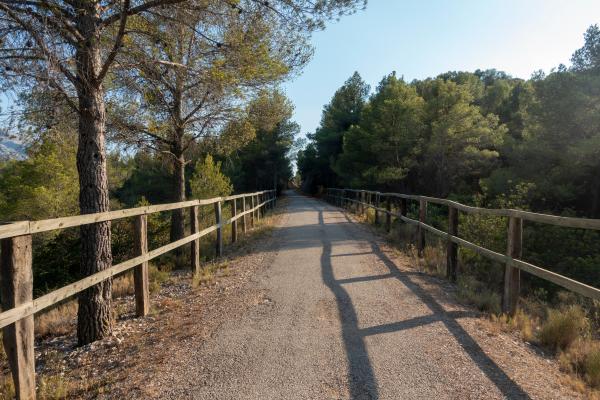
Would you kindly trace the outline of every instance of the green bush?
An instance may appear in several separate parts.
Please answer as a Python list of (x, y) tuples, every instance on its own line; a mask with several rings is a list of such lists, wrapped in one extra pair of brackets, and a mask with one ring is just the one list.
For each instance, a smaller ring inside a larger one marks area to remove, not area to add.
[(582, 308), (577, 305), (571, 305), (561, 310), (553, 309), (549, 309), (547, 319), (542, 325), (538, 334), (538, 339), (542, 345), (553, 350), (564, 350), (589, 329), (589, 323)]

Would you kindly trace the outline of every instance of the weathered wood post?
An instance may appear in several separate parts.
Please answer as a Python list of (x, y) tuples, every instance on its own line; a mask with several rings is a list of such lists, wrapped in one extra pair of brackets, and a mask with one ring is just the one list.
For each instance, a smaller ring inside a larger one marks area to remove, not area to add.
[(404, 217), (406, 217), (407, 213), (407, 199), (405, 198), (401, 198), (400, 201), (400, 214)]
[[(237, 219), (236, 219), (232, 221), (231, 228), (231, 240), (233, 244), (237, 241), (237, 231), (238, 223)], [(232, 218), (235, 218), (237, 214), (237, 199), (233, 199), (232, 202)]]
[(257, 194), (257, 221), (260, 221), (261, 217), (261, 204), (262, 202), (261, 197), (261, 193)]
[[(425, 246), (425, 230), (420, 224), (417, 231), (418, 235), (417, 240), (417, 245), (418, 255), (422, 257)], [(425, 199), (419, 199), (419, 220), (422, 224), (426, 223), (427, 203)]]
[(343, 189), (341, 192), (341, 207), (344, 208), (345, 208), (345, 192), (347, 192)]
[[(191, 268), (193, 275), (199, 274), (200, 270), (200, 237), (191, 242), (191, 251), (190, 256), (191, 264)], [(190, 218), (191, 234), (199, 233), (199, 206), (193, 206), (190, 210)]]
[[(0, 262), (1, 300), (2, 310), (7, 310), (31, 301), (33, 297), (32, 252), (32, 240), (31, 235), (24, 235), (0, 240)], [(17, 400), (33, 400), (36, 396), (34, 345), (34, 316), (30, 315), (3, 328), (3, 343), (14, 382)]]
[[(502, 308), (503, 312), (512, 316), (516, 313), (520, 290), (520, 270), (508, 264), (505, 266), (504, 286)], [(521, 218), (511, 216), (509, 218), (507, 244), (507, 254), (510, 258), (519, 259), (522, 257), (522, 240), (523, 222)]]
[(222, 256), (223, 243), (222, 242), (222, 225), (221, 227), (222, 220), (222, 216), (221, 201), (214, 202), (215, 217), (217, 226), (216, 237), (216, 257)]
[(246, 197), (244, 196), (242, 196), (242, 211), (243, 215), (242, 220), (242, 230), (245, 235), (247, 232), (247, 214), (245, 213), (246, 211)]
[[(457, 270), (458, 266), (457, 262), (458, 250), (458, 245), (449, 239), (448, 238), (447, 245), (447, 278), (452, 281), (456, 281), (457, 277)], [(448, 233), (453, 236), (458, 236), (458, 228), (459, 222), (458, 213), (458, 209), (452, 206), (449, 206), (448, 211)]]
[(375, 222), (374, 220), (375, 225), (378, 225), (379, 223), (379, 213), (378, 209), (380, 205), (380, 194), (381, 193), (377, 192), (375, 194)]
[(388, 194), (388, 196), (386, 196), (386, 231), (389, 233), (391, 230), (391, 217), (392, 219), (391, 210), (391, 198)]
[(254, 228), (255, 224), (255, 200), (254, 195), (251, 196), (251, 210), (250, 215), (251, 227)]
[[(144, 261), (139, 265), (134, 268), (134, 287), (136, 311), (136, 315), (139, 317), (146, 316), (149, 312), (149, 288), (148, 265), (148, 261)], [(147, 215), (140, 215), (135, 218), (134, 241), (134, 252), (135, 256), (140, 256), (145, 255), (148, 251), (147, 226)]]

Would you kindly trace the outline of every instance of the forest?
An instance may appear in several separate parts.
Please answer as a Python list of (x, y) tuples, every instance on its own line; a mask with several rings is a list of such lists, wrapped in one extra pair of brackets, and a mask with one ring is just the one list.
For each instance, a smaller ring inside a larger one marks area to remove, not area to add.
[[(357, 71), (338, 89), (323, 110), (320, 126), (309, 136), (307, 146), (299, 152), (297, 164), (304, 191), (318, 195), (329, 187), (366, 189), (449, 198), (465, 204), (491, 208), (514, 208), (558, 215), (600, 218), (600, 28), (594, 24), (584, 33), (585, 45), (573, 53), (570, 66), (560, 65), (549, 73), (535, 72), (529, 80), (518, 79), (498, 70), (452, 71), (430, 78), (408, 82), (393, 72), (383, 78), (372, 93)], [(524, 259), (594, 286), (600, 285), (600, 236), (596, 232), (546, 227), (526, 223), (524, 235)], [(460, 230), (467, 239), (499, 252), (506, 251), (506, 221), (501, 218), (461, 216)], [(468, 251), (462, 251), (461, 256), (464, 270), (472, 270), (479, 280), (499, 289), (502, 268), (494, 268)], [(447, 226), (446, 215), (432, 207), (428, 216), (441, 228)], [(556, 293), (556, 286), (535, 281), (545, 300), (547, 293)]]

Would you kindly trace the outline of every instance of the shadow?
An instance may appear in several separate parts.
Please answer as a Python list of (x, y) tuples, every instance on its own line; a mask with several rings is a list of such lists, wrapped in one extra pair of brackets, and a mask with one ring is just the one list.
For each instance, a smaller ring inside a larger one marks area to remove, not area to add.
[[(348, 376), (350, 395), (350, 399), (378, 399), (378, 395), (377, 386), (373, 370), (368, 355), (363, 335), (361, 335), (358, 326), (358, 318), (350, 297), (348, 293), (334, 277), (331, 261), (331, 241), (325, 239), (323, 242), (323, 248), (321, 259), (322, 278), (324, 283), (332, 292), (336, 299), (339, 314), (342, 327), (342, 336), (348, 360)], [(320, 222), (324, 225), (322, 211), (318, 213)]]
[[(442, 323), (478, 367), (506, 398), (515, 399), (530, 399), (529, 395), (500, 368), (483, 350), (479, 345), (459, 323), (456, 319), (476, 316), (480, 313), (465, 311), (447, 312), (430, 294), (409, 277), (415, 273), (405, 273), (399, 270), (395, 264), (381, 249), (376, 242), (367, 242), (371, 248), (371, 252), (348, 254), (343, 256), (367, 254), (372, 253), (382, 261), (390, 273), (382, 275), (368, 276), (336, 280), (333, 273), (332, 262), (332, 241), (349, 241), (355, 235), (355, 231), (350, 231), (350, 224), (354, 224), (342, 209), (305, 198), (304, 203), (309, 204), (313, 211), (317, 211), (319, 230), (324, 238), (319, 240), (314, 227), (298, 226), (293, 228), (294, 234), (287, 237), (293, 240), (292, 247), (322, 246), (321, 264), (322, 280), (335, 296), (342, 327), (342, 335), (348, 360), (348, 377), (351, 399), (379, 398), (377, 383), (364, 339), (371, 335), (401, 331), (438, 322)], [(361, 329), (358, 326), (358, 317), (350, 296), (342, 285), (350, 283), (371, 281), (391, 278), (398, 279), (428, 307), (432, 314), (403, 321)], [(341, 212), (345, 218), (331, 218), (332, 223), (345, 229), (328, 229), (323, 216), (323, 211), (334, 211)], [(346, 222), (334, 221), (342, 219)]]

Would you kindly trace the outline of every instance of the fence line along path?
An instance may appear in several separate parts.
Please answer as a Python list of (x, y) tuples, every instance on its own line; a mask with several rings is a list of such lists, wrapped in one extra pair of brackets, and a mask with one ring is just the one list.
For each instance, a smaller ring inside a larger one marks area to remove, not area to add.
[[(3, 340), (18, 399), (36, 399), (34, 347), (34, 314), (60, 302), (96, 284), (128, 270), (134, 269), (134, 282), (136, 314), (144, 317), (149, 311), (148, 261), (191, 242), (191, 268), (194, 274), (200, 272), (200, 238), (216, 230), (216, 255), (221, 257), (223, 248), (222, 227), (232, 223), (232, 243), (238, 238), (238, 220), (242, 220), (242, 232), (246, 232), (248, 224), (253, 224), (266, 210), (276, 205), (276, 190), (266, 190), (252, 193), (135, 208), (37, 221), (21, 221), (0, 225), (0, 292), (2, 311), (0, 315), (0, 326), (3, 330)], [(137, 256), (37, 298), (33, 300), (32, 241), (33, 234), (124, 218), (134, 217), (134, 251)], [(159, 212), (190, 208), (191, 235), (148, 252), (147, 215)], [(213, 204), (216, 224), (199, 231), (199, 207)], [(222, 221), (222, 206), (223, 202), (231, 202), (232, 217)], [(238, 213), (238, 202), (242, 204)]]
[[(391, 216), (417, 227), (417, 249), (421, 255), (425, 246), (425, 230), (447, 240), (447, 277), (455, 282), (458, 272), (457, 265), (458, 245), (463, 246), (489, 259), (505, 264), (504, 285), (502, 300), (502, 311), (511, 315), (516, 312), (520, 289), (520, 274), (521, 270), (587, 297), (600, 300), (600, 289), (588, 285), (526, 262), (522, 260), (523, 221), (528, 221), (565, 227), (594, 230), (600, 230), (600, 220), (557, 216), (512, 209), (491, 209), (468, 206), (450, 200), (425, 196), (394, 193), (381, 193), (376, 191), (330, 188), (326, 192), (327, 201), (342, 207), (352, 208), (355, 212), (363, 213), (369, 208), (375, 210), (375, 224), (379, 223), (379, 214), (385, 215), (386, 230), (391, 230)], [(501, 254), (473, 243), (459, 237), (459, 212), (474, 214), (508, 217), (507, 238), (507, 253)], [(448, 206), (448, 232), (437, 229), (426, 223), (428, 203)], [(408, 201), (418, 202), (418, 220), (407, 217)], [(396, 203), (398, 212), (393, 211), (392, 203)], [(385, 208), (381, 207), (385, 202)]]

